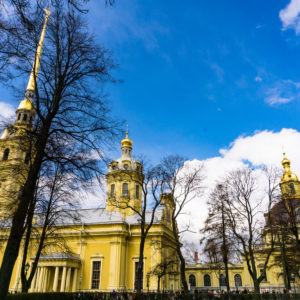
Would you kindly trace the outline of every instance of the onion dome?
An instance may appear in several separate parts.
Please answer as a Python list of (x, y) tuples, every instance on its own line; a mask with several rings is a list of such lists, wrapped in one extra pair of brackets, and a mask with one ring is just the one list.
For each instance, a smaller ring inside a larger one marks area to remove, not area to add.
[(129, 139), (128, 134), (128, 125), (127, 127), (126, 135), (125, 140), (124, 138), (121, 142), (121, 146), (124, 147), (128, 147), (132, 148), (133, 142), (133, 141)]
[(298, 181), (298, 179), (297, 175), (290, 170), (290, 160), (286, 158), (285, 153), (283, 153), (284, 157), (282, 161), (282, 165), (285, 171), (281, 178), (281, 182), (296, 181)]

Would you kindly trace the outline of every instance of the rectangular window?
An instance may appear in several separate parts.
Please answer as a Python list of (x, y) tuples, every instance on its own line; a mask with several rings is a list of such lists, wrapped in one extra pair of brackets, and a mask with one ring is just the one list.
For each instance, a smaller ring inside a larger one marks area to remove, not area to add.
[(139, 198), (139, 185), (136, 185), (136, 198)]
[(115, 193), (115, 184), (111, 184), (111, 188), (110, 195), (112, 197), (114, 197)]
[(92, 278), (91, 289), (99, 289), (100, 283), (100, 274), (101, 262), (99, 261), (93, 261), (92, 264)]
[[(137, 290), (137, 280), (138, 268), (138, 264), (140, 263), (136, 262), (135, 263), (135, 278), (134, 285), (134, 289)], [(143, 266), (142, 269), (142, 283), (141, 285), (143, 290), (143, 275), (144, 277), (143, 272)]]
[(129, 196), (128, 189), (128, 183), (123, 183), (122, 188), (122, 196), (124, 197), (128, 197)]

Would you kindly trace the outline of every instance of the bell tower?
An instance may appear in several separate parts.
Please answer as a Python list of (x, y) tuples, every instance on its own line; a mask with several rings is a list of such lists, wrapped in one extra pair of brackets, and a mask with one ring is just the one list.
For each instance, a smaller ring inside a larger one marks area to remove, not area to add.
[(300, 198), (300, 183), (296, 174), (291, 171), (290, 166), (291, 162), (290, 161), (283, 152), (284, 157), (282, 161), (282, 165), (284, 169), (284, 172), (281, 178), (281, 182), (280, 185), (283, 199), (288, 198)]
[(106, 176), (107, 182), (107, 188), (108, 192), (106, 204), (106, 210), (111, 211), (118, 211), (124, 213), (127, 215), (131, 215), (136, 213), (136, 211), (141, 211), (142, 205), (142, 190), (143, 178), (142, 167), (139, 161), (131, 157), (133, 141), (128, 137), (128, 129), (127, 129), (125, 138), (121, 142), (121, 157), (118, 159), (111, 162), (108, 167), (109, 171)]
[(32, 131), (36, 110), (35, 112), (34, 98), (42, 51), (48, 19), (50, 14), (49, 10), (44, 9), (46, 14), (41, 35), (35, 56), (24, 98), (20, 103), (16, 111), (16, 116), (14, 124), (7, 127), (4, 131), (0, 139), (0, 219), (4, 219), (10, 216), (18, 199), (18, 193), (24, 184), (33, 153), (31, 137), (30, 132)]

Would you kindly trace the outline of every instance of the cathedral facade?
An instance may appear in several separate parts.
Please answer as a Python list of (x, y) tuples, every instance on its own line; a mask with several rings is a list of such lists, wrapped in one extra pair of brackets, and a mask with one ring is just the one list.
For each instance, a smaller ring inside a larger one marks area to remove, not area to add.
[[(44, 252), (39, 259), (37, 270), (31, 284), (29, 292), (48, 292), (97, 291), (133, 291), (136, 287), (136, 279), (140, 245), (140, 215), (134, 212), (142, 209), (142, 192), (137, 179), (142, 176), (142, 167), (138, 160), (131, 158), (132, 146), (132, 141), (127, 137), (121, 141), (121, 157), (110, 164), (107, 176), (108, 191), (106, 208), (82, 209), (70, 212), (56, 224), (55, 234), (66, 243), (68, 251), (61, 252), (60, 247), (52, 246), (50, 250)], [(157, 279), (152, 272), (165, 258), (173, 255), (170, 249), (158, 246), (174, 243), (169, 215), (170, 203), (169, 197), (162, 197), (162, 203), (156, 213), (154, 221), (146, 240), (144, 254), (143, 289), (157, 290)], [(10, 291), (21, 291), (20, 273), (21, 269), (23, 245), (21, 246), (20, 253), (14, 269), (10, 285)], [(178, 271), (163, 277), (161, 288), (169, 290), (180, 289), (180, 284)], [(5, 145), (4, 149), (10, 149), (9, 153), (1, 163), (4, 167), (15, 160), (11, 145), (10, 138), (2, 138), (1, 142)], [(30, 273), (37, 245), (33, 239), (29, 250), (28, 271)], [(41, 230), (38, 214), (35, 219), (35, 230)], [(128, 203), (134, 208), (122, 208), (122, 203)], [(152, 218), (149, 211), (146, 215), (146, 223)], [(1, 235), (2, 245), (5, 245), (5, 235)], [(3, 256), (4, 246), (0, 251), (0, 255)], [(53, 235), (49, 239), (57, 239)], [(179, 267), (174, 265), (174, 271)], [(72, 218), (72, 213), (77, 216)]]

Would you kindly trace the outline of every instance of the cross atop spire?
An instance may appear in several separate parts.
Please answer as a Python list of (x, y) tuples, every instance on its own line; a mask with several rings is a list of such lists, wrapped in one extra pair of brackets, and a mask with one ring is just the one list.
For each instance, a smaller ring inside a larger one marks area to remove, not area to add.
[(128, 138), (128, 132), (129, 134), (128, 127), (128, 123), (126, 126), (126, 138)]

